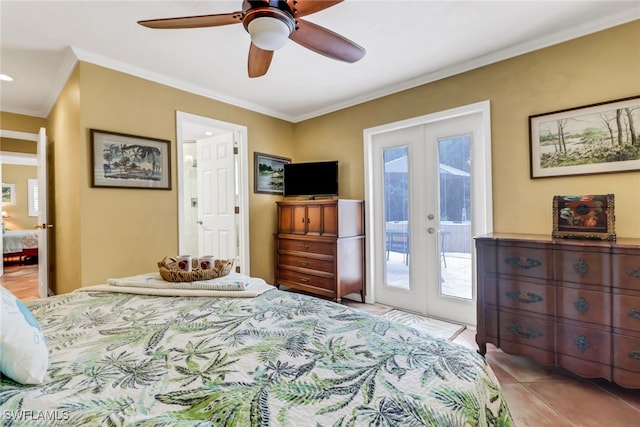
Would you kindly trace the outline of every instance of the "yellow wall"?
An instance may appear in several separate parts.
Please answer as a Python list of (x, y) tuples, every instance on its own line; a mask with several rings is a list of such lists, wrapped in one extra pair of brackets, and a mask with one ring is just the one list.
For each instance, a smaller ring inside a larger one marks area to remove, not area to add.
[[(362, 198), (364, 194), (363, 129), (485, 100), (491, 100), (493, 156), (494, 230), (502, 232), (551, 233), (551, 202), (553, 194), (599, 194), (613, 192), (616, 196), (616, 230), (619, 236), (640, 237), (640, 224), (637, 213), (640, 209), (640, 172), (530, 180), (529, 174), (528, 116), (573, 107), (640, 94), (640, 20), (611, 29), (326, 115), (294, 124), (87, 63), (80, 63), (48, 119), (55, 211), (56, 292), (68, 292), (78, 287), (104, 282), (107, 278), (151, 271), (163, 256), (178, 252), (175, 126), (176, 109), (248, 127), (250, 173), (248, 182), (253, 183), (253, 152), (258, 151), (290, 157), (295, 161), (336, 159), (340, 161), (340, 195), (344, 198)], [(89, 128), (93, 128), (171, 140), (172, 191), (90, 188), (90, 165)], [(275, 203), (280, 197), (254, 193), (250, 190), (251, 273), (270, 281), (273, 277), (273, 233), (275, 229)]]
[(31, 133), (37, 134), (41, 127), (46, 127), (47, 123), (47, 119), (43, 118), (6, 112), (0, 112), (0, 128), (4, 130)]
[(49, 217), (54, 226), (51, 235), (49, 256), (53, 270), (49, 275), (49, 287), (57, 293), (67, 293), (82, 286), (84, 273), (81, 268), (83, 256), (81, 241), (81, 226), (83, 220), (83, 207), (86, 203), (82, 199), (82, 177), (86, 174), (88, 158), (82, 155), (84, 146), (88, 143), (82, 139), (80, 124), (80, 84), (79, 69), (75, 68), (49, 116), (48, 135), (49, 211), (55, 213)]
[[(47, 119), (24, 115), (5, 112), (0, 112), (0, 129), (7, 131), (11, 131), (37, 134), (42, 126), (46, 128), (47, 123)], [(34, 141), (0, 137), (0, 151), (6, 151), (35, 154), (37, 151), (37, 143)]]
[[(290, 123), (91, 64), (81, 62), (50, 117), (50, 123), (55, 169), (57, 256), (57, 292), (68, 292), (80, 286), (104, 283), (106, 279), (153, 271), (158, 261), (167, 255), (176, 255), (178, 251), (176, 168), (176, 111), (182, 111), (248, 127), (249, 159), (253, 160), (253, 150), (289, 156), (292, 150), (292, 127)], [(171, 190), (91, 188), (90, 128), (171, 140)], [(273, 276), (272, 260), (276, 197), (250, 192), (251, 274), (270, 280)]]
[(20, 230), (27, 229), (32, 230), (37, 224), (37, 217), (32, 217), (28, 216), (28, 179), (37, 179), (37, 167), (21, 165), (6, 164), (2, 166), (2, 182), (14, 184), (16, 192), (16, 205), (3, 205), (2, 210), (7, 212), (10, 217), (4, 220), (6, 228), (10, 230)]
[[(296, 147), (294, 160), (336, 158), (341, 162), (340, 189), (341, 197), (364, 198), (363, 151), (363, 129), (487, 100), (491, 105), (494, 230), (498, 232), (518, 232), (550, 234), (552, 229), (552, 195), (615, 193), (616, 201), (616, 231), (619, 237), (640, 237), (640, 171), (636, 172), (530, 180), (528, 116), (610, 100), (640, 95), (640, 20), (501, 62), (297, 124), (295, 130)], [(343, 166), (349, 171), (344, 175)]]

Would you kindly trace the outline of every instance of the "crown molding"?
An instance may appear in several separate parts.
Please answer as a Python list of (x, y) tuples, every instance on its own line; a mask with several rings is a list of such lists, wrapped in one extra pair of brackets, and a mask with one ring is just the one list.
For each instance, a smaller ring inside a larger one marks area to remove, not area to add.
[(70, 47), (56, 77), (54, 89), (50, 93), (41, 111), (11, 111), (11, 112), (47, 118), (78, 62), (83, 61), (124, 73), (218, 101), (293, 123), (304, 121), (396, 93), (430, 83), (504, 60), (620, 25), (640, 19), (640, 7), (637, 11), (626, 12), (589, 22), (514, 46), (444, 69), (358, 96), (353, 97), (304, 114), (294, 116), (287, 114), (217, 92), (149, 70), (137, 67), (75, 47)]

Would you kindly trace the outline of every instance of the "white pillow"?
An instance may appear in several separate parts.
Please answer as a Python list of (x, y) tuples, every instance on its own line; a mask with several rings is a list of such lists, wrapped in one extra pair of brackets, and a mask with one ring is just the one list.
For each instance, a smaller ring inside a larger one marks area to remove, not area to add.
[(1, 303), (0, 310), (1, 314), (0, 329), (0, 369), (4, 375), (22, 384), (39, 384), (43, 382), (48, 368), (48, 351), (43, 333), (36, 319), (26, 306), (4, 287), (0, 287), (1, 295)]

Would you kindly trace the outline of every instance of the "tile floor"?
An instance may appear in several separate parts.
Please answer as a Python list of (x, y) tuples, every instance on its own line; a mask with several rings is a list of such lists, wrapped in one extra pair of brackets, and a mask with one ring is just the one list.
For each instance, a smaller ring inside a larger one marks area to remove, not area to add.
[[(542, 367), (523, 356), (509, 355), (489, 344), (486, 357), (500, 383), (517, 427), (541, 427), (545, 426), (562, 427), (616, 427), (640, 425), (640, 390), (629, 390), (603, 380), (588, 380), (579, 378), (566, 371)], [(366, 304), (344, 299), (344, 304), (379, 316), (393, 308), (379, 304)], [(452, 341), (478, 351), (474, 329), (468, 327)]]
[[(640, 390), (628, 390), (603, 380), (584, 380), (564, 371), (542, 367), (523, 356), (508, 355), (489, 344), (486, 357), (501, 385), (517, 427), (567, 426), (580, 427), (616, 427), (640, 425)], [(25, 300), (37, 298), (37, 266), (13, 266), (5, 268), (4, 276), (0, 279), (0, 283)], [(381, 315), (394, 307), (377, 304), (366, 304), (344, 299), (345, 304), (373, 314)], [(475, 329), (468, 328), (455, 338), (455, 343), (477, 350), (475, 339)]]

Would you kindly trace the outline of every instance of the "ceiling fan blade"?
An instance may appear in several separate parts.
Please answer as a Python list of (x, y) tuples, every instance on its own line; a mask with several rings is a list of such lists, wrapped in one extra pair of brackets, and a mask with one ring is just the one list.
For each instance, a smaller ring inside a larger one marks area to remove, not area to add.
[(351, 63), (358, 61), (364, 56), (366, 52), (364, 48), (336, 33), (323, 27), (298, 18), (296, 28), (290, 36), (293, 41), (317, 53), (334, 59)]
[(144, 20), (138, 21), (138, 24), (149, 28), (160, 29), (173, 29), (196, 28), (221, 26), (238, 23), (242, 22), (243, 13), (240, 11), (230, 13), (194, 16), (160, 19)]
[(251, 43), (248, 60), (248, 74), (250, 78), (254, 78), (259, 77), (265, 75), (269, 68), (273, 55), (273, 51), (264, 50)]
[(297, 0), (291, 7), (293, 8), (295, 17), (300, 17), (308, 15), (325, 9), (340, 3), (345, 0)]

